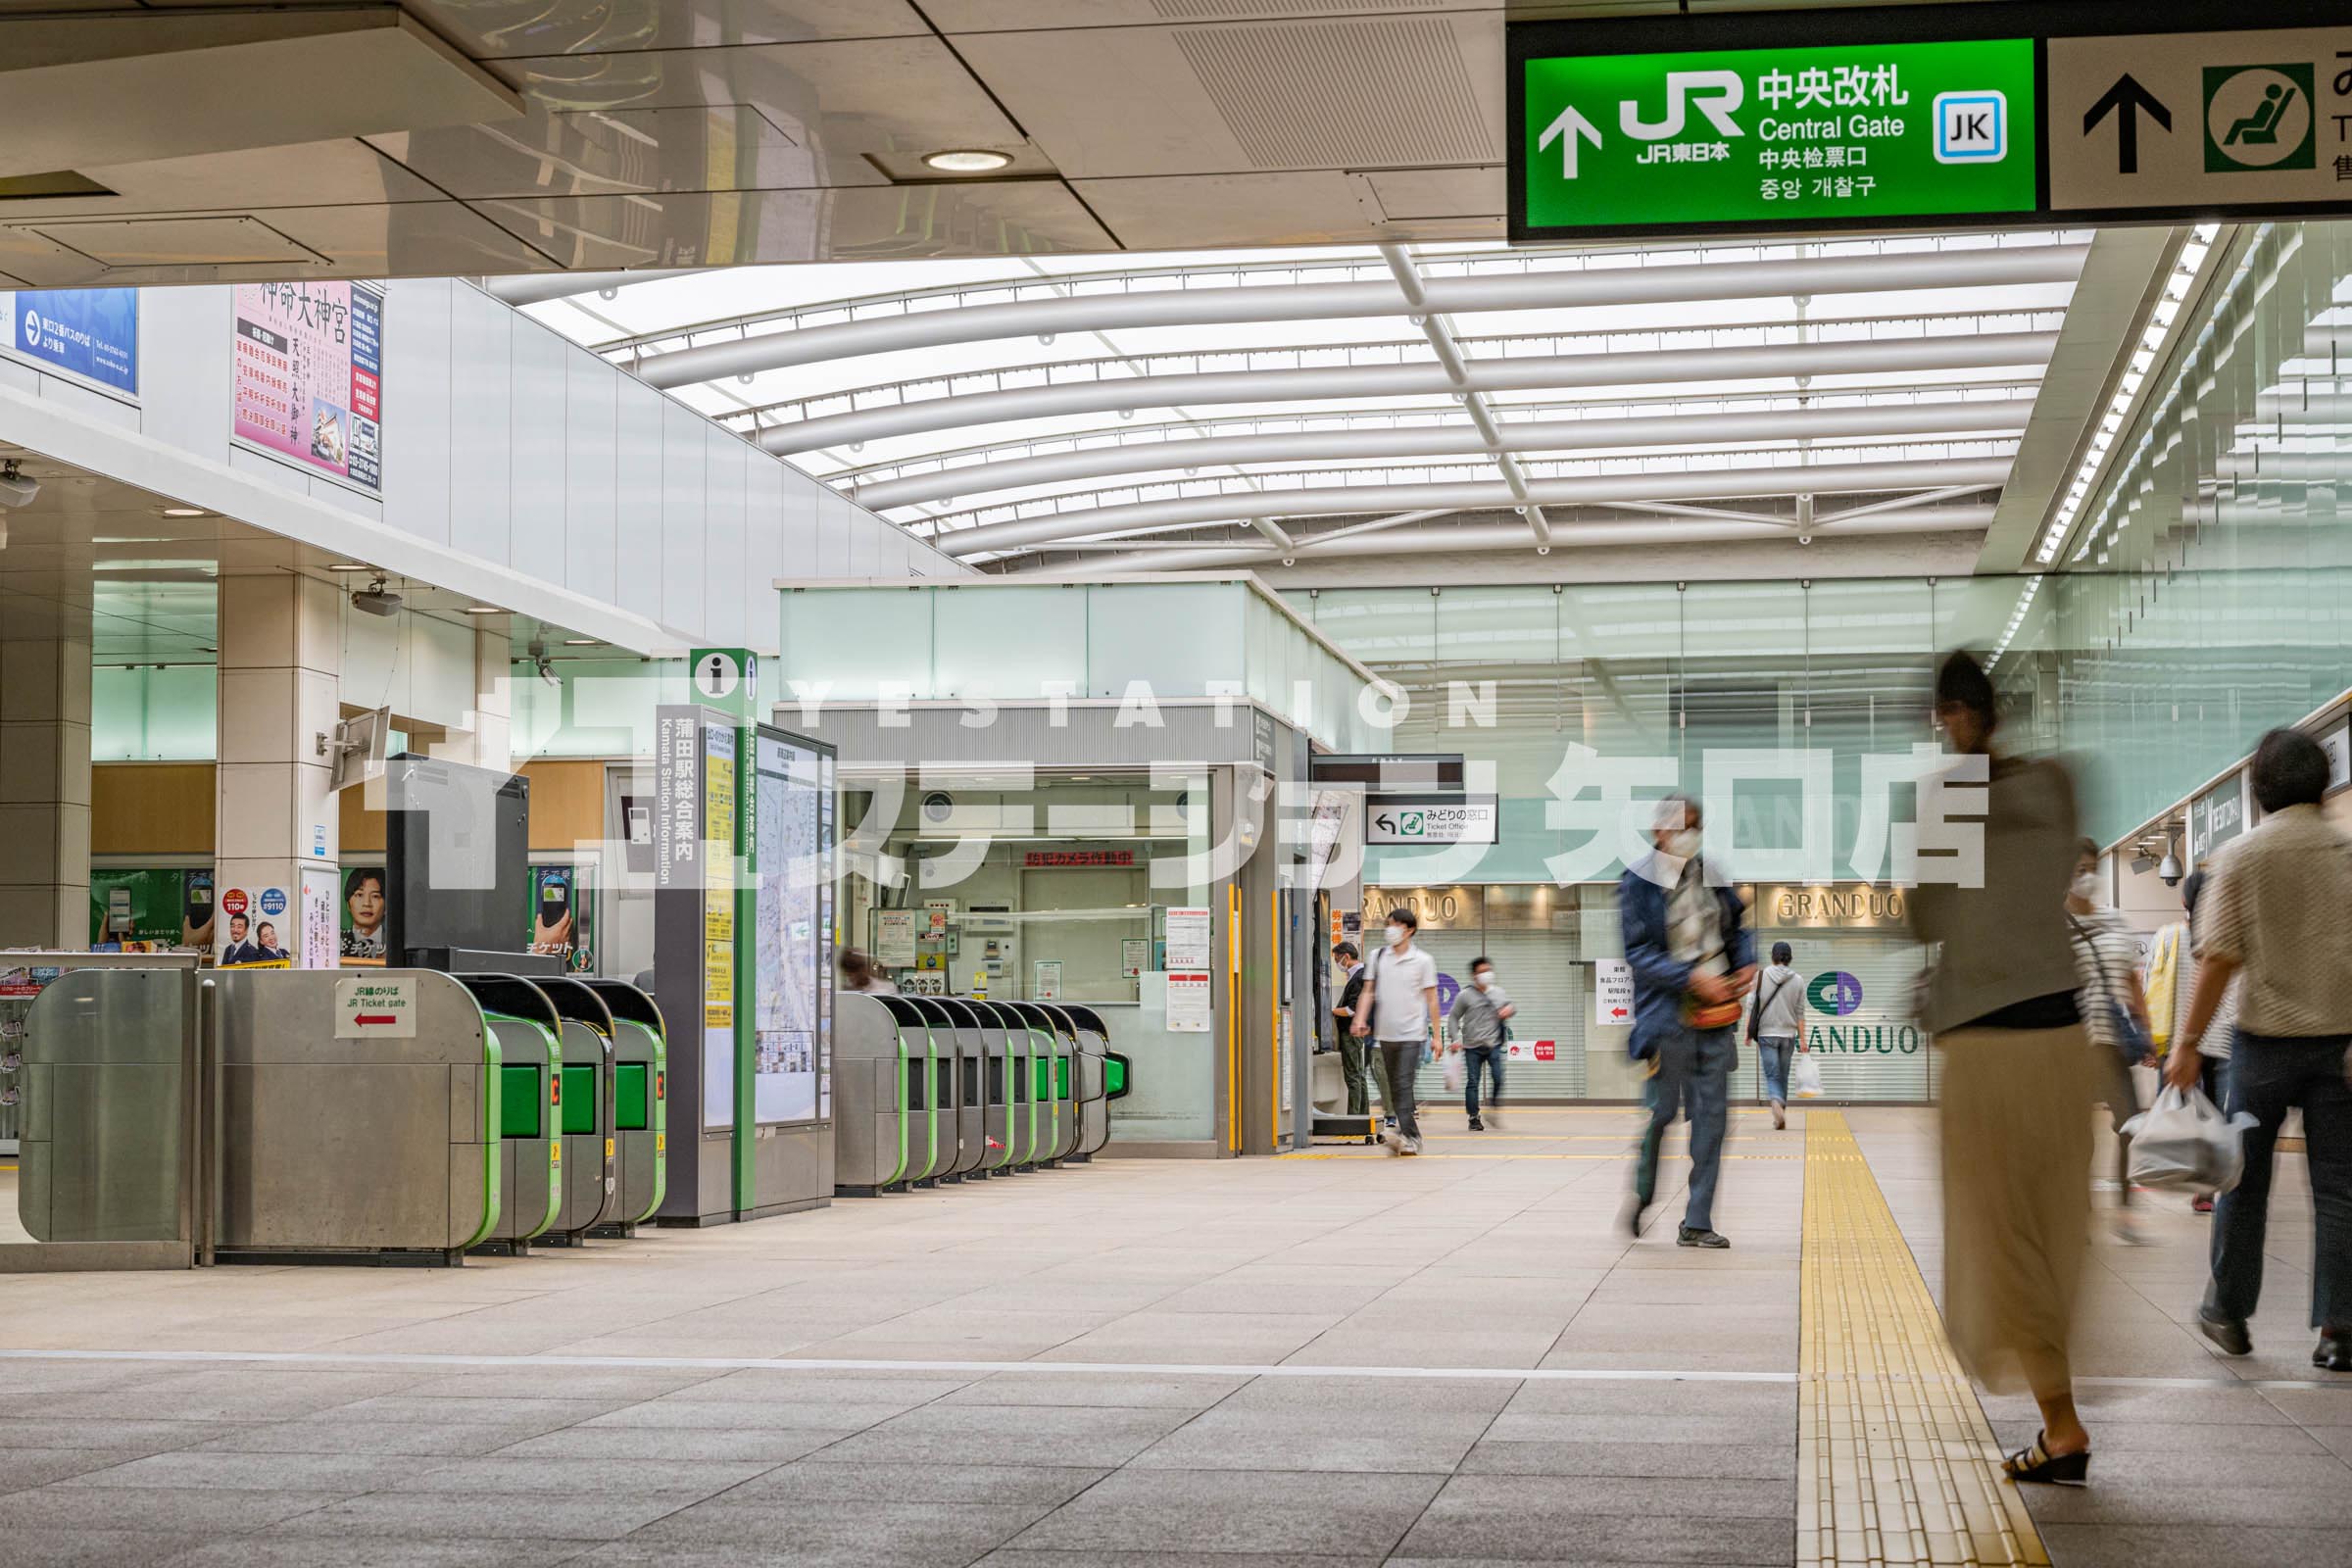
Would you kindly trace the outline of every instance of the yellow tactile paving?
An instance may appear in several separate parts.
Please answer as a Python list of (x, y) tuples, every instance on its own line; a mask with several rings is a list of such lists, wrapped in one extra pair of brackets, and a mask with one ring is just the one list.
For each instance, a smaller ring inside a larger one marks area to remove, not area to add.
[(2047, 1564), (2049, 1559), (2015, 1486), (2000, 1473), (1998, 1443), (1947, 1343), (1932, 1298), (1842, 1114), (1814, 1108), (1806, 1113), (1801, 1297), (1797, 1563), (1805, 1565)]

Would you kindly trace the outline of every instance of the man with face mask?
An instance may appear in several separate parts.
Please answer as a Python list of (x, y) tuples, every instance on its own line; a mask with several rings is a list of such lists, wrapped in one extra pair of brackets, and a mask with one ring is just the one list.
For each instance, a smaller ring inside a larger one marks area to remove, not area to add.
[(1754, 975), (1753, 939), (1744, 926), (1742, 903), (1727, 878), (1710, 872), (1701, 856), (1700, 808), (1686, 796), (1662, 799), (1652, 836), (1656, 852), (1622, 874), (1619, 890), (1623, 944), (1635, 986), (1635, 1014), (1628, 1054), (1650, 1064), (1649, 1120), (1638, 1152), (1625, 1223), (1638, 1238), (1644, 1210), (1653, 1200), (1663, 1138), (1679, 1112), (1688, 1111), (1692, 1168), (1678, 1245), (1720, 1250), (1731, 1244), (1713, 1229), (1711, 1211), (1728, 1113), (1728, 1082), (1737, 1058), (1736, 1025)]
[(1453, 1032), (1453, 1047), (1465, 1055), (1465, 1103), (1470, 1131), (1487, 1131), (1487, 1120), (1482, 1120), (1479, 1094), (1482, 1068), (1493, 1085), (1488, 1116), (1499, 1130), (1503, 1076), (1502, 1063), (1507, 1022), (1516, 1009), (1497, 984), (1493, 964), (1482, 955), (1471, 961), (1471, 985), (1458, 993), (1447, 1017)]
[(1397, 1124), (1385, 1138), (1392, 1154), (1418, 1155), (1422, 1149), (1415, 1108), (1415, 1079), (1422, 1060), (1441, 1032), (1435, 960), (1413, 944), (1418, 918), (1408, 906), (1392, 907), (1386, 925), (1387, 945), (1367, 966), (1367, 980), (1356, 1010), (1354, 1032), (1376, 1040), (1387, 1070), (1387, 1086), (1395, 1097), (1389, 1107)]

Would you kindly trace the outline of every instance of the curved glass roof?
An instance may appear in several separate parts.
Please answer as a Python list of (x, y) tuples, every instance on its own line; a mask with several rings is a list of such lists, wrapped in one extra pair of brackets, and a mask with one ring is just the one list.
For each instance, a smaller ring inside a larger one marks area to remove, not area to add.
[(1982, 532), (2005, 476), (2073, 291), (2088, 233), (2049, 231), (1581, 249), (1422, 245), (1102, 258), (1071, 256), (785, 267), (588, 278), (581, 293), (528, 304), (529, 312), (944, 548), (991, 569), (1233, 564), (1323, 556), (1829, 533)]

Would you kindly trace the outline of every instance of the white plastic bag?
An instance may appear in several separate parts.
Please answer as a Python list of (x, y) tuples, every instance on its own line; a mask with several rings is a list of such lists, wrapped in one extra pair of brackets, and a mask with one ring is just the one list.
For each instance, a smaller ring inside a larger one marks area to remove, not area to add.
[(1448, 1052), (1444, 1057), (1443, 1068), (1443, 1079), (1446, 1091), (1449, 1094), (1458, 1094), (1463, 1091), (1466, 1081), (1466, 1062), (1461, 1051)]
[(1789, 1073), (1789, 1088), (1793, 1097), (1800, 1100), (1820, 1098), (1824, 1093), (1819, 1065), (1810, 1053), (1800, 1053), (1794, 1056)]
[(2129, 1178), (2135, 1184), (2157, 1189), (2225, 1193), (2234, 1189), (2243, 1170), (2242, 1132), (2258, 1123), (2249, 1113), (2227, 1118), (2199, 1090), (2181, 1091), (2167, 1085), (2149, 1109), (2127, 1121), (2121, 1131), (2132, 1140)]
[(2129, 1068), (2135, 1099), (2135, 1109), (2146, 1110), (2153, 1105), (2162, 1084), (2162, 1075), (2155, 1067), (2136, 1064)]

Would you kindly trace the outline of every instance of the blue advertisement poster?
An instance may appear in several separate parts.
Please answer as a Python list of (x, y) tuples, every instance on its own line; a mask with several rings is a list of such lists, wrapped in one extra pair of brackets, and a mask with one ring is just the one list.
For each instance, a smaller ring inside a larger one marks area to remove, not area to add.
[(12, 345), (23, 354), (108, 387), (136, 394), (138, 384), (138, 292), (133, 289), (23, 290), (15, 294)]

